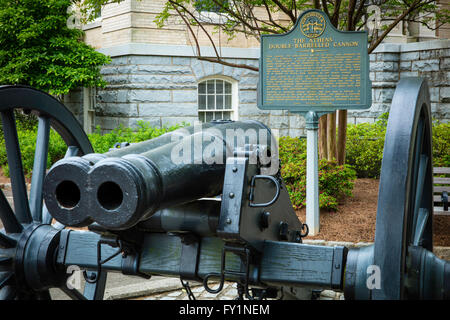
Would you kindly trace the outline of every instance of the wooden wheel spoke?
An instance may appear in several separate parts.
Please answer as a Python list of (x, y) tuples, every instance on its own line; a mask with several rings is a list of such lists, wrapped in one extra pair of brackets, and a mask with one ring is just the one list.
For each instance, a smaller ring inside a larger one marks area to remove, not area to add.
[(42, 223), (45, 224), (51, 224), (52, 219), (53, 219), (48, 210), (45, 204), (43, 204), (42, 215)]
[[(423, 118), (419, 118), (419, 122), (417, 126), (416, 136), (415, 138), (413, 154), (414, 157), (412, 169), (413, 169), (413, 172), (411, 173), (413, 177), (417, 177), (420, 164), (420, 157), (422, 149), (422, 143), (424, 128), (424, 123)], [(411, 191), (412, 199), (415, 199), (415, 193), (417, 189), (417, 181), (415, 180), (411, 183), (413, 183)], [(414, 202), (411, 204), (414, 205)]]
[(15, 215), (2, 190), (0, 190), (0, 219), (2, 222), (6, 232), (9, 233), (20, 233), (23, 229), (22, 225), (20, 224)]
[(11, 184), (14, 201), (15, 213), (20, 223), (28, 223), (32, 222), (32, 219), (28, 203), (27, 191), (24, 176), (22, 164), (20, 148), (17, 134), (17, 130), (13, 110), (7, 110), (1, 112), (5, 142), (10, 175), (11, 179)]
[(13, 300), (16, 296), (16, 288), (13, 286), (9, 285), (4, 287), (0, 290), (0, 300)]
[(12, 284), (13, 282), (13, 273), (9, 272), (2, 272), (4, 273), (0, 274), (0, 290), (4, 288), (4, 287)]
[(429, 215), (429, 211), (428, 210), (424, 208), (420, 208), (420, 210), (418, 210), (418, 215), (413, 235), (413, 241), (412, 245), (419, 246), (425, 230)]
[(50, 127), (50, 119), (46, 117), (39, 117), (38, 131), (37, 134), (36, 145), (33, 168), (33, 172), (31, 184), (30, 199), (30, 210), (34, 221), (42, 221), (42, 214), (43, 194), (42, 196), (43, 183), (46, 172), (49, 141)]
[(0, 247), (3, 248), (11, 248), (15, 247), (16, 243), (16, 241), (15, 240), (0, 232)]
[(71, 156), (76, 156), (79, 152), (79, 148), (75, 146), (69, 146), (64, 157), (64, 158), (73, 157)]
[(0, 259), (0, 272), (7, 272), (11, 271), (11, 270), (13, 263), (13, 258), (8, 256), (1, 256)]
[(428, 164), (428, 156), (421, 153), (418, 168), (417, 176), (414, 195), (415, 193), (414, 201), (412, 227), (413, 233), (411, 238), (414, 239), (415, 235), (415, 232), (417, 225), (418, 216), (424, 190), (426, 175), (427, 168)]

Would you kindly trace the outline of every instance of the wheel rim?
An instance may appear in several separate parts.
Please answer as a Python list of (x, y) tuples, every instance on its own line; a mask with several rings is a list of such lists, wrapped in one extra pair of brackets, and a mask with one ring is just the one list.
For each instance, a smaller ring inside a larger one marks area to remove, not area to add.
[(427, 83), (424, 79), (414, 78), (400, 80), (393, 98), (386, 134), (380, 181), (376, 225), (374, 252), (374, 264), (380, 268), (381, 274), (381, 288), (372, 290), (372, 299), (402, 299), (407, 298), (406, 285), (406, 262), (409, 246), (421, 246), (431, 251), (432, 247), (432, 167), (430, 102)]
[[(43, 203), (42, 189), (47, 167), (47, 158), (50, 134), (50, 128), (54, 129), (62, 138), (68, 146), (66, 156), (81, 155), (93, 152), (92, 145), (78, 122), (67, 108), (52, 96), (32, 88), (23, 86), (0, 86), (0, 111), (9, 167), (14, 208), (11, 207), (2, 190), (0, 190), (0, 219), (3, 223), (4, 229), (0, 231), (0, 300), (23, 299), (51, 299), (48, 289), (35, 291), (31, 289), (21, 280), (18, 271), (24, 268), (24, 261), (17, 258), (22, 255), (24, 248), (23, 242), (27, 242), (29, 236), (42, 225), (51, 223), (52, 219)], [(38, 120), (37, 136), (30, 193), (28, 197), (25, 181), (14, 113), (14, 109), (23, 109), (37, 116)], [(57, 222), (54, 226), (57, 230), (65, 227)], [(41, 233), (46, 228), (40, 228)]]

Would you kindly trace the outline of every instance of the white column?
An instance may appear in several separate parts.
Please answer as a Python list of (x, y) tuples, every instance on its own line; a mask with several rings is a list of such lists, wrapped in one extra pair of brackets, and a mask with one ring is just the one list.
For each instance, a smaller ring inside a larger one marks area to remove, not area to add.
[(307, 168), (306, 175), (307, 173), (306, 182), (306, 224), (309, 226), (309, 235), (315, 235), (320, 231), (319, 210), (319, 191), (318, 168), (318, 118), (316, 114), (311, 112), (306, 116), (307, 142)]

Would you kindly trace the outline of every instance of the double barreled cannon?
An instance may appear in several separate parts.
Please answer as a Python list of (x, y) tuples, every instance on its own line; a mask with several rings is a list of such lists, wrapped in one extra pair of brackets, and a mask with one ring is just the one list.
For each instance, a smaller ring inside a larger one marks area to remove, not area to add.
[(227, 158), (236, 156), (243, 152), (253, 152), (254, 157), (250, 156), (250, 160), (270, 166), (270, 157), (266, 157), (274, 141), (268, 128), (260, 122), (252, 121), (244, 122), (228, 122), (183, 128), (155, 139), (140, 143), (104, 154), (89, 154), (82, 157), (70, 157), (57, 162), (47, 174), (44, 186), (45, 202), (53, 217), (63, 224), (71, 226), (86, 226), (93, 222), (112, 229), (126, 229), (149, 217), (158, 210), (188, 202), (204, 197), (212, 197), (221, 195)]

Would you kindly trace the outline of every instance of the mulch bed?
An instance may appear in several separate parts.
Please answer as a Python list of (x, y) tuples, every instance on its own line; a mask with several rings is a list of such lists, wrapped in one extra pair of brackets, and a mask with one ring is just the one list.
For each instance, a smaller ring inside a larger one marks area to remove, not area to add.
[[(353, 193), (353, 197), (345, 199), (344, 203), (340, 204), (337, 212), (330, 212), (322, 210), (320, 214), (320, 232), (314, 236), (309, 236), (304, 239), (319, 239), (328, 241), (363, 242), (374, 242), (379, 180), (373, 179), (356, 179)], [(433, 243), (436, 246), (450, 246), (450, 216), (434, 216), (433, 227), (434, 232)], [(306, 222), (305, 209), (297, 210), (297, 214), (302, 222)]]

